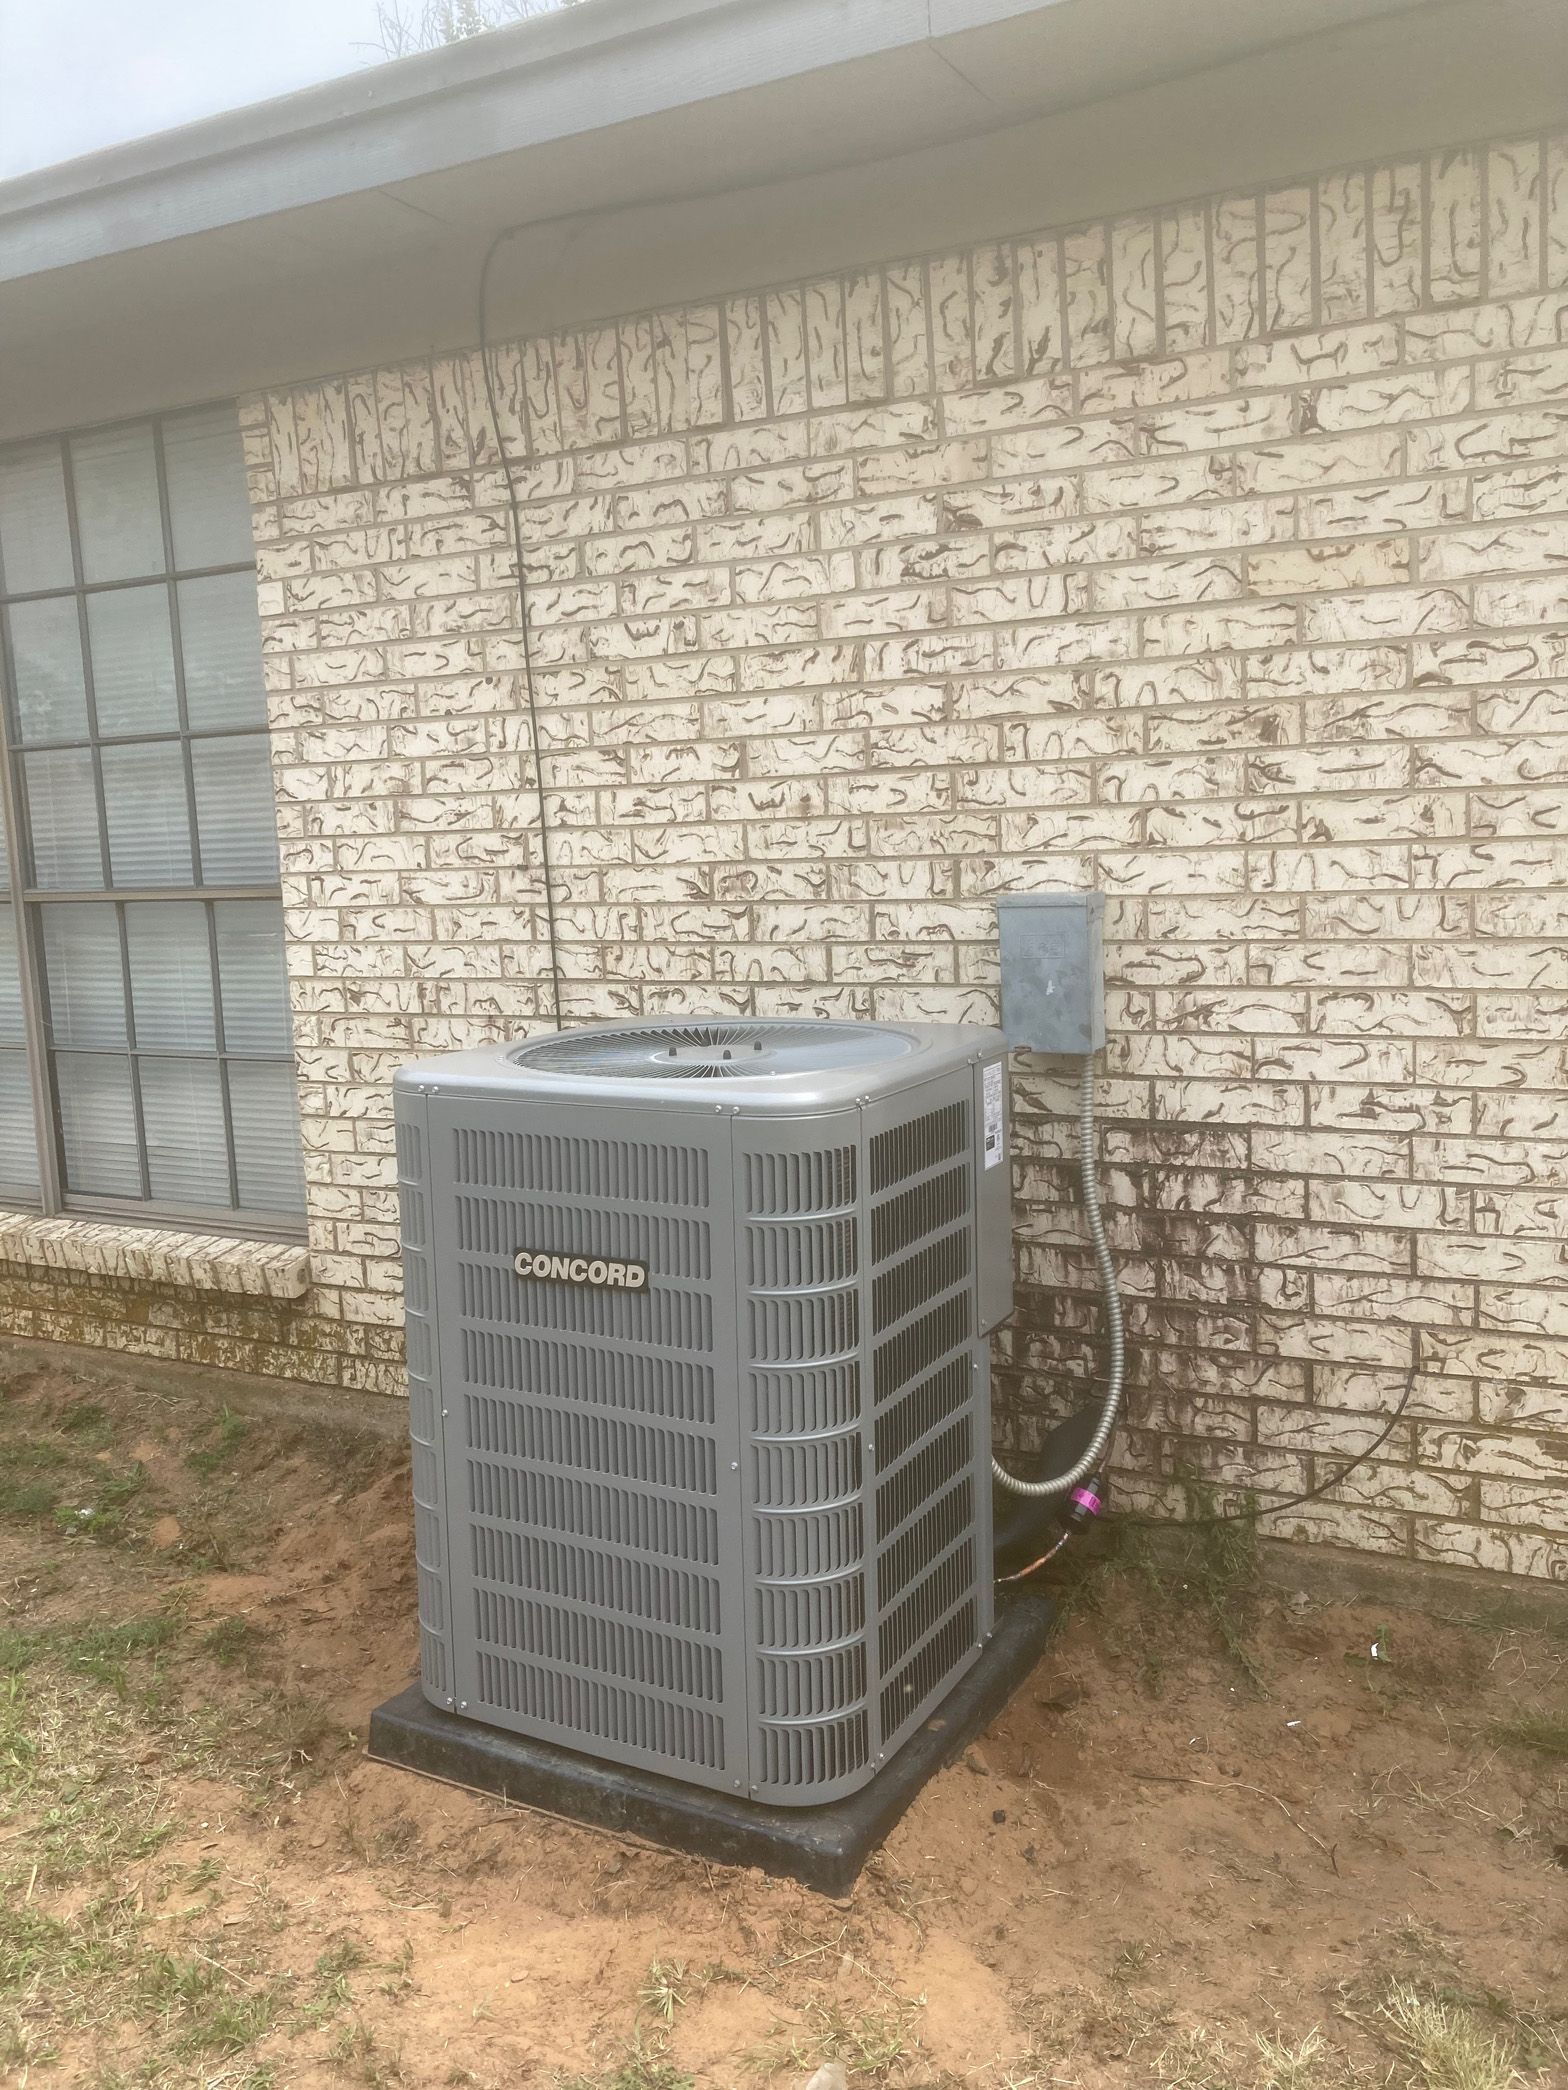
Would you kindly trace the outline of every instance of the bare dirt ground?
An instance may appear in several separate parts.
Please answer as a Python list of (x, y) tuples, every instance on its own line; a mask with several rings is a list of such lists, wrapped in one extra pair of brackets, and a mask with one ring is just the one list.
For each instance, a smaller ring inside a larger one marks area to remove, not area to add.
[(1056, 1646), (992, 1732), (928, 1788), (848, 1901), (640, 1849), (367, 1763), (360, 1748), (369, 1708), (408, 1680), (414, 1643), (405, 1464), (396, 1436), (337, 1429), (210, 1384), (172, 1386), (106, 1365), (12, 1363), (0, 1358), (0, 2076), (40, 2085), (476, 2085), (521, 2090), (768, 2090), (833, 2059), (860, 2085), (1298, 2090), (1391, 2084), (1457, 2090), (1568, 2083), (1568, 1613), (1560, 1634), (1261, 1592), (1244, 1532), (1210, 1533), (1174, 1568), (1132, 1549), (1079, 1575)]

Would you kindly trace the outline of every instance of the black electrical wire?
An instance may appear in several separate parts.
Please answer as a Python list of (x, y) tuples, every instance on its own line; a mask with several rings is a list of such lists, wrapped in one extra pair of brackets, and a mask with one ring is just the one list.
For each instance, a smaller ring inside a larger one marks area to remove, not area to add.
[(1209, 1514), (1200, 1517), (1164, 1519), (1133, 1515), (1120, 1517), (1117, 1521), (1149, 1528), (1188, 1529), (1247, 1522), (1257, 1522), (1267, 1517), (1283, 1514), (1318, 1499), (1340, 1484), (1359, 1468), (1367, 1463), (1389, 1438), (1406, 1411), (1413, 1396), (1418, 1370), (1418, 1364), (1412, 1364), (1400, 1397), (1378, 1435), (1357, 1455), (1333, 1474), (1313, 1487), (1282, 1501), (1231, 1512)]
[(523, 527), (520, 500), (498, 406), (488, 322), (489, 273), (499, 248), (521, 228), (512, 227), (497, 234), (488, 247), (480, 270), (477, 298), (477, 332), (487, 403), (507, 496), (516, 573), (516, 589), (522, 645), (523, 680), (532, 749), (539, 846), (554, 1029), (563, 1029), (560, 951), (552, 865), (551, 831), (544, 777), (544, 758), (532, 656)]
[[(522, 234), (583, 224), (592, 219), (613, 217), (669, 205), (733, 199), (750, 191), (778, 187), (779, 176), (771, 173), (741, 182), (649, 193), (619, 204), (591, 205), (505, 226), (492, 237), (481, 264), (477, 293), (477, 332), (485, 392), (506, 491), (517, 574), (517, 593), (522, 640), (524, 689), (531, 732), (554, 1028), (563, 1029), (559, 940), (551, 861), (551, 834), (545, 788), (527, 604), (528, 585), (524, 563), (521, 506), (511, 460), (507, 452), (499, 412), (489, 327), (489, 288), (492, 266), (501, 247)], [(852, 155), (835, 164), (838, 172), (875, 163), (877, 154)]]
[[(1186, 1518), (1162, 1518), (1113, 1514), (1112, 1523), (1170, 1531), (1180, 1531), (1243, 1523), (1256, 1523), (1270, 1516), (1284, 1514), (1324, 1496), (1372, 1458), (1390, 1436), (1405, 1413), (1414, 1391), (1419, 1366), (1412, 1364), (1399, 1399), (1380, 1432), (1364, 1450), (1322, 1482), (1280, 1502), (1233, 1511)], [(996, 1578), (999, 1585), (1025, 1581), (1056, 1557), (1074, 1534), (1070, 1529), (1062, 1531), (1046, 1552), (1023, 1569)]]
[[(558, 927), (551, 869), (550, 834), (527, 608), (527, 580), (524, 566), (521, 506), (500, 420), (489, 330), (488, 297), (491, 268), (502, 245), (523, 234), (565, 227), (667, 206), (734, 199), (752, 192), (778, 188), (782, 177), (769, 172), (741, 181), (655, 191), (621, 202), (585, 206), (505, 226), (494, 235), (481, 263), (477, 295), (477, 331), (485, 391), (506, 491), (517, 572), (517, 592), (522, 638), (524, 686), (534, 754), (534, 767), (554, 1028), (563, 1029)], [(841, 173), (873, 165), (884, 155), (868, 152), (843, 156), (829, 171)], [(1005, 119), (975, 132), (977, 138), (1010, 128), (1016, 119)]]

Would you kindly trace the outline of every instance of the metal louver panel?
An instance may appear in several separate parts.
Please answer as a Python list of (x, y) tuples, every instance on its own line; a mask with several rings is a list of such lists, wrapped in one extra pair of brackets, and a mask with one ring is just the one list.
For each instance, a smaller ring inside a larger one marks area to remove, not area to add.
[(975, 1310), (974, 1128), (972, 1094), (915, 1092), (893, 1109), (883, 1105), (870, 1139), (873, 1330), (875, 1597), (877, 1617), (878, 1728), (883, 1752), (896, 1748), (975, 1658), (991, 1617), (989, 1494), (982, 1471), (989, 1444), (987, 1364)]
[(427, 1694), (443, 1704), (452, 1703), (452, 1655), (445, 1526), (446, 1498), (435, 1329), (435, 1283), (428, 1174), (428, 1138), (422, 1117), (400, 1117), (396, 1137), (405, 1292), (405, 1340), (407, 1357), (422, 1681)]
[[(729, 1217), (729, 1125), (684, 1119), (677, 1128), (648, 1110), (566, 1111), (522, 1113), (502, 1102), (431, 1103), (431, 1144), (448, 1233), (442, 1264), (442, 1362), (453, 1559), (454, 1687), (459, 1711), (687, 1780), (733, 1789), (745, 1752), (740, 1697), (739, 1534), (732, 1477), (738, 1419), (718, 1398), (722, 1358), (734, 1352), (734, 1249)], [(521, 1279), (513, 1265), (519, 1252), (631, 1262), (647, 1270), (638, 1290)]]
[(839, 1116), (808, 1127), (751, 1127), (740, 1157), (744, 1364), (750, 1443), (747, 1467), (753, 1645), (751, 1660), (751, 1787), (761, 1799), (823, 1799), (858, 1782), (872, 1756), (864, 1573), (866, 1561), (862, 1411), (861, 1171), (856, 1118)]

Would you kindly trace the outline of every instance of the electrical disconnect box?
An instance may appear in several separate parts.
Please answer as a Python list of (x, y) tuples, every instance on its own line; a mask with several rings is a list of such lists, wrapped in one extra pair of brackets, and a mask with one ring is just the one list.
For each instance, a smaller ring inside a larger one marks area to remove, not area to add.
[(1102, 941), (1104, 896), (1094, 892), (1012, 894), (998, 899), (1003, 1031), (1013, 1048), (1052, 1054), (1086, 1054), (1105, 1044)]

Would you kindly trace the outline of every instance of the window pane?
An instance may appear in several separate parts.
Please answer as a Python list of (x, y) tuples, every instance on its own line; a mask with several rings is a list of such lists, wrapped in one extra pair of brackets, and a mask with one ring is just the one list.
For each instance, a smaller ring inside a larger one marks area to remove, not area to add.
[(124, 1057), (67, 1053), (54, 1056), (67, 1190), (79, 1193), (136, 1198), (142, 1195), (129, 1062)]
[(300, 1145), (298, 1107), (292, 1064), (232, 1061), (227, 1065), (241, 1207), (260, 1211), (293, 1212), (304, 1209), (304, 1184)]
[(9, 905), (0, 909), (0, 1047), (21, 1046), (25, 1041), (21, 1001), (15, 912)]
[(77, 598), (71, 596), (12, 606), (8, 616), (15, 688), (15, 710), (21, 738), (28, 741), (86, 739), (87, 717)]
[(178, 592), (188, 723), (195, 731), (266, 725), (259, 614), (254, 575), (248, 571), (178, 583)]
[(167, 588), (159, 584), (90, 595), (86, 598), (97, 730), (102, 736), (180, 730)]
[(84, 748), (26, 755), (23, 759), (23, 783), (28, 815), (34, 881), (40, 887), (53, 889), (100, 888), (104, 878), (97, 832), (98, 819), (90, 753)]
[(231, 1053), (291, 1053), (292, 1045), (280, 904), (274, 901), (239, 901), (215, 903), (216, 930), (225, 1045)]
[(182, 745), (178, 740), (104, 748), (101, 754), (111, 873), (116, 885), (187, 885), (192, 882), (193, 869)]
[(267, 739), (259, 735), (191, 742), (191, 750), (203, 875), (207, 884), (273, 885), (278, 879), (278, 846)]
[(0, 1187), (35, 1194), (38, 1186), (37, 1151), (30, 1084), (25, 1052), (9, 1047), (0, 1049)]
[(205, 907), (199, 902), (146, 902), (126, 904), (125, 922), (137, 1047), (191, 1051), (216, 1050), (210, 951)]
[(25, 1051), (19, 985), (15, 917), (11, 907), (0, 908), (0, 1185), (11, 1191), (36, 1193), (38, 1181), (38, 1162), (31, 1087)]
[[(0, 635), (17, 735), (16, 776), (30, 882), (53, 899), (38, 907), (32, 960), (50, 1060), (49, 1123), (35, 1127), (15, 916), (9, 901), (0, 830), (0, 1198), (37, 1199), (39, 1136), (58, 1142), (70, 1198), (110, 1198), (213, 1211), (241, 1209), (301, 1213), (304, 1193), (281, 912), (278, 900), (208, 902), (188, 891), (194, 884), (277, 887), (278, 848), (243, 437), (233, 408), (225, 406), (13, 447), (0, 456)], [(117, 901), (114, 893), (140, 887), (171, 895)]]
[(135, 578), (162, 572), (165, 566), (152, 425), (144, 423), (123, 428), (97, 431), (73, 438), (70, 443), (83, 574), (88, 582)]
[(25, 445), (0, 457), (0, 560), (6, 593), (14, 594), (74, 585), (60, 444), (52, 441)]
[(62, 1047), (123, 1046), (127, 1041), (119, 931), (114, 904), (69, 902), (40, 909), (51, 1042)]
[(242, 442), (235, 409), (226, 406), (168, 419), (164, 424), (165, 469), (177, 567), (203, 567), (251, 562), (254, 554)]
[(141, 1058), (138, 1064), (152, 1198), (168, 1204), (231, 1205), (220, 1073), (216, 1061)]

